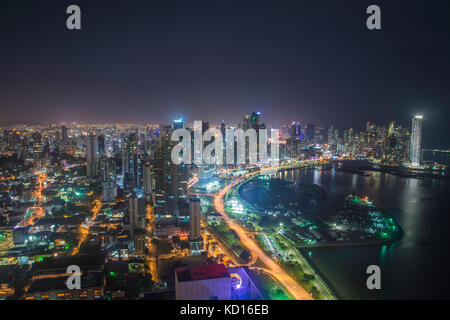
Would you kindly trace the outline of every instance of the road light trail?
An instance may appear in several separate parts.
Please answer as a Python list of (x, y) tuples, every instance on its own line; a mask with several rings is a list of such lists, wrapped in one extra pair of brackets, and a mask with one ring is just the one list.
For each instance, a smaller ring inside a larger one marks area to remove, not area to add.
[(42, 201), (43, 197), (42, 192), (44, 188), (44, 184), (48, 176), (44, 173), (38, 173), (37, 176), (37, 180), (39, 184), (39, 187), (35, 190), (34, 195), (34, 199), (38, 199), (38, 203), (36, 207), (32, 208), (32, 213), (29, 217), (25, 217), (18, 225), (18, 226), (23, 227), (30, 226), (34, 225), (37, 220), (44, 216), (45, 212), (44, 208), (42, 208)]
[(84, 241), (86, 240), (89, 233), (90, 225), (96, 218), (102, 207), (102, 204), (100, 200), (95, 200), (94, 202), (94, 206), (92, 210), (92, 215), (87, 224), (85, 229), (82, 225), (79, 226), (80, 238), (77, 245), (72, 252), (72, 256), (78, 254), (81, 246)]
[(290, 293), (296, 300), (312, 300), (311, 296), (297, 283), (276, 263), (268, 256), (263, 251), (250, 237), (248, 237), (244, 229), (238, 224), (227, 216), (224, 207), (223, 199), (230, 189), (234, 186), (255, 173), (249, 173), (235, 180), (220, 191), (214, 198), (214, 205), (217, 211), (223, 218), (230, 228), (236, 232), (245, 246), (250, 250), (252, 254), (258, 257), (268, 268), (275, 277)]

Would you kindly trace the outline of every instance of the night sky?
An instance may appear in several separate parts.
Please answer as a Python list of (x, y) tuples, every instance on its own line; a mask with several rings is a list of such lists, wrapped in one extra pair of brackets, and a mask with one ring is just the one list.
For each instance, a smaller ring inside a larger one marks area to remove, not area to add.
[[(409, 0), (382, 1), (345, 0), (249, 1), (195, 0), (127, 1), (2, 0), (0, 7), (0, 121), (61, 122), (132, 122), (167, 123), (173, 118), (183, 116), (186, 121), (203, 120), (216, 123), (222, 120), (232, 123), (241, 119), (244, 112), (261, 111), (268, 125), (296, 120), (302, 123), (333, 124), (339, 128), (362, 128), (367, 120), (382, 125), (393, 119), (409, 127), (414, 112), (424, 114), (423, 145), (431, 147), (449, 147), (450, 85), (450, 0), (419, 1)], [(66, 7), (71, 4), (80, 5), (82, 13), (82, 31), (71, 31), (66, 28)], [(382, 12), (382, 30), (371, 31), (366, 28), (366, 7), (371, 4), (380, 5)]]

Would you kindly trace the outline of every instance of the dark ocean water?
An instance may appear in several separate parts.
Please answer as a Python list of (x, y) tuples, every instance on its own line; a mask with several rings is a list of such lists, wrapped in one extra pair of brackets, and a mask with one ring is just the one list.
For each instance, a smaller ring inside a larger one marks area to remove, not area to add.
[[(374, 171), (370, 177), (332, 170), (306, 169), (278, 172), (278, 177), (286, 180), (317, 184), (326, 192), (327, 198), (318, 204), (317, 214), (326, 215), (335, 212), (338, 205), (346, 194), (353, 193), (367, 196), (394, 217), (404, 231), (403, 238), (394, 244), (389, 245), (313, 248), (309, 250), (312, 261), (333, 286), (341, 298), (348, 299), (450, 299), (450, 279), (447, 275), (450, 271), (450, 180), (404, 178)], [(366, 267), (375, 263), (381, 267), (381, 290), (368, 290), (366, 286)]]

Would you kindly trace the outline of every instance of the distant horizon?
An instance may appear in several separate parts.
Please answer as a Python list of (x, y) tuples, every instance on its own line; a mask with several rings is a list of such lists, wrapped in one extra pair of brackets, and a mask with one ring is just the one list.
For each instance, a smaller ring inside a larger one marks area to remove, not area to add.
[(245, 112), (262, 111), (264, 123), (276, 125), (293, 121), (346, 128), (363, 128), (366, 121), (382, 126), (393, 120), (408, 127), (414, 114), (423, 113), (423, 145), (449, 145), (450, 91), (450, 41), (441, 41), (450, 37), (450, 20), (447, 15), (449, 6), (448, 0), (435, 0), (432, 5), (423, 0), (387, 1), (381, 4), (382, 26), (380, 30), (368, 30), (366, 23), (368, 5), (373, 5), (372, 1), (278, 1), (218, 1), (199, 0), (194, 3), (180, 0), (166, 1), (135, 1), (125, 4), (122, 0), (96, 1), (78, 0), (76, 4), (81, 10), (81, 30), (68, 30), (66, 25), (68, 1), (49, 0), (22, 4), (16, 1), (6, 1), (3, 7), (5, 14), (0, 21), (3, 48), (0, 52), (0, 61), (5, 61), (0, 74), (0, 112), (2, 120), (15, 122), (46, 123), (76, 122), (81, 123), (149, 123), (163, 124), (182, 116), (189, 122), (203, 119), (215, 124), (224, 119), (229, 123), (238, 123)]
[[(0, 121), (0, 127), (9, 127), (23, 125), (23, 126), (56, 125), (60, 126), (67, 125), (83, 125), (90, 126), (111, 124), (113, 125), (148, 126), (171, 125), (172, 121), (160, 122), (106, 122), (108, 121), (103, 122), (65, 121), (57, 122), (59, 121), (40, 122), (22, 121)], [(354, 126), (341, 128), (332, 124), (312, 123), (314, 125), (326, 127), (332, 126), (336, 129), (340, 130), (340, 136), (344, 135), (342, 131), (351, 128), (357, 132), (361, 132), (365, 131), (365, 127), (366, 121), (358, 126)], [(422, 142), (422, 148), (426, 148), (440, 150), (450, 150), (450, 144), (444, 145), (431, 144)], [(266, 122), (263, 117), (262, 122), (269, 126), (281, 126), (288, 125), (293, 121), (299, 122), (303, 128), (311, 122), (302, 122), (294, 120), (277, 123), (272, 123)], [(377, 126), (388, 126), (391, 121), (394, 121), (404, 127), (411, 129), (411, 123), (405, 124), (396, 120), (389, 120), (383, 123), (376, 123), (371, 121), (367, 121)], [(190, 121), (184, 121), (184, 124), (193, 124), (194, 121), (199, 120), (207, 121), (211, 125), (218, 126), (221, 122), (216, 123), (206, 119), (197, 119)], [(228, 122), (224, 118), (226, 125), (232, 124), (234, 125), (239, 123), (239, 121), (233, 122)], [(427, 136), (426, 135), (421, 137), (424, 141)]]

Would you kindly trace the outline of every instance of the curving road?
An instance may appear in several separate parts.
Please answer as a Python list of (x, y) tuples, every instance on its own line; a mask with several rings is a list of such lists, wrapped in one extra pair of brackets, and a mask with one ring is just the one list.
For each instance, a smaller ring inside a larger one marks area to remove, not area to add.
[[(82, 243), (86, 240), (89, 233), (90, 226), (88, 222), (87, 227), (88, 228), (84, 228), (81, 224), (78, 229), (79, 231), (79, 240), (77, 245), (73, 250), (71, 255), (75, 255), (79, 253)], [(92, 210), (92, 215), (89, 220), (89, 222), (93, 222), (96, 218), (102, 207), (102, 202), (99, 200), (94, 200), (94, 206)]]
[(228, 217), (225, 211), (223, 199), (230, 189), (234, 186), (250, 176), (257, 173), (249, 173), (235, 180), (224, 188), (214, 196), (214, 205), (216, 210), (223, 218), (230, 228), (236, 232), (245, 246), (251, 251), (252, 256), (257, 257), (266, 265), (271, 274), (275, 276), (278, 281), (286, 288), (295, 299), (300, 300), (312, 300), (312, 297), (275, 262), (248, 236), (243, 228), (237, 223)]

